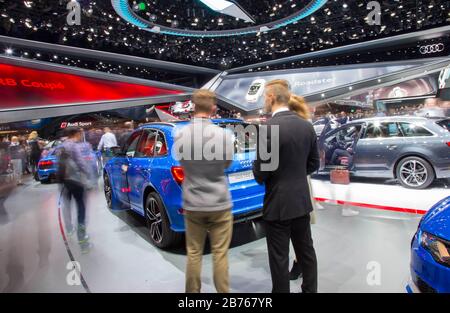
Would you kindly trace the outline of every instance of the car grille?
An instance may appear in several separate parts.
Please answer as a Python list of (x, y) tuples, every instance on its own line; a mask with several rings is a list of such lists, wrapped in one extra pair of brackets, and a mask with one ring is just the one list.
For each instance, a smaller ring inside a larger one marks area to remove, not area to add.
[(436, 293), (436, 290), (430, 286), (424, 281), (419, 277), (417, 277), (415, 283), (419, 290), (423, 293)]

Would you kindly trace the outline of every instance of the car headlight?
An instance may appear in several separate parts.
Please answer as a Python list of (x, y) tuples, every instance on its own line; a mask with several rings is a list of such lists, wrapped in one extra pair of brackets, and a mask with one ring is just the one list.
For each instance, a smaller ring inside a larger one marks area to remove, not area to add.
[(432, 256), (435, 261), (443, 265), (450, 267), (450, 242), (446, 241), (442, 239), (425, 232), (422, 232), (421, 236), (420, 241), (421, 246), (429, 252)]

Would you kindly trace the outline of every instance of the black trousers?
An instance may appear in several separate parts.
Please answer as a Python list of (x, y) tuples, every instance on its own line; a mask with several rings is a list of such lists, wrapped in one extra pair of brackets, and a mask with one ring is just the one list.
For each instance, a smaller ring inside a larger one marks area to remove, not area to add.
[(72, 197), (74, 198), (77, 206), (77, 210), (78, 224), (82, 226), (83, 227), (85, 227), (85, 223), (86, 209), (84, 195), (84, 188), (83, 186), (73, 182), (69, 181), (64, 181), (64, 185), (65, 191), (64, 191), (67, 201), (68, 205), (70, 205), (70, 201)]
[(302, 291), (305, 293), (313, 293), (317, 292), (317, 261), (311, 234), (310, 218), (309, 214), (295, 219), (283, 221), (265, 221), (266, 227), (266, 236), (269, 258), (269, 262), (273, 286), (272, 293), (290, 293), (289, 267), (289, 244), (291, 239), (292, 241), (297, 259), (303, 271), (303, 276)]

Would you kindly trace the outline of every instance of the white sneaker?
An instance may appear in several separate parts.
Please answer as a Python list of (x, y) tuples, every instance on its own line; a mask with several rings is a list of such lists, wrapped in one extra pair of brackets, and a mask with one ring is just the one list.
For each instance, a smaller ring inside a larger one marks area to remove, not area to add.
[(358, 211), (353, 210), (349, 208), (343, 208), (342, 211), (342, 216), (346, 217), (350, 217), (359, 215), (360, 212)]

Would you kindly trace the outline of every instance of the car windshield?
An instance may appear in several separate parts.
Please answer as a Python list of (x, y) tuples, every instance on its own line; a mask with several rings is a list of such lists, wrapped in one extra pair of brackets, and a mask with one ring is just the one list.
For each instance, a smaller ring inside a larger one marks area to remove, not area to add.
[(217, 125), (224, 128), (230, 129), (234, 134), (234, 139), (235, 153), (244, 153), (254, 151), (256, 150), (257, 140), (257, 125), (253, 124), (244, 123), (236, 122), (227, 122), (223, 123), (218, 123)]

